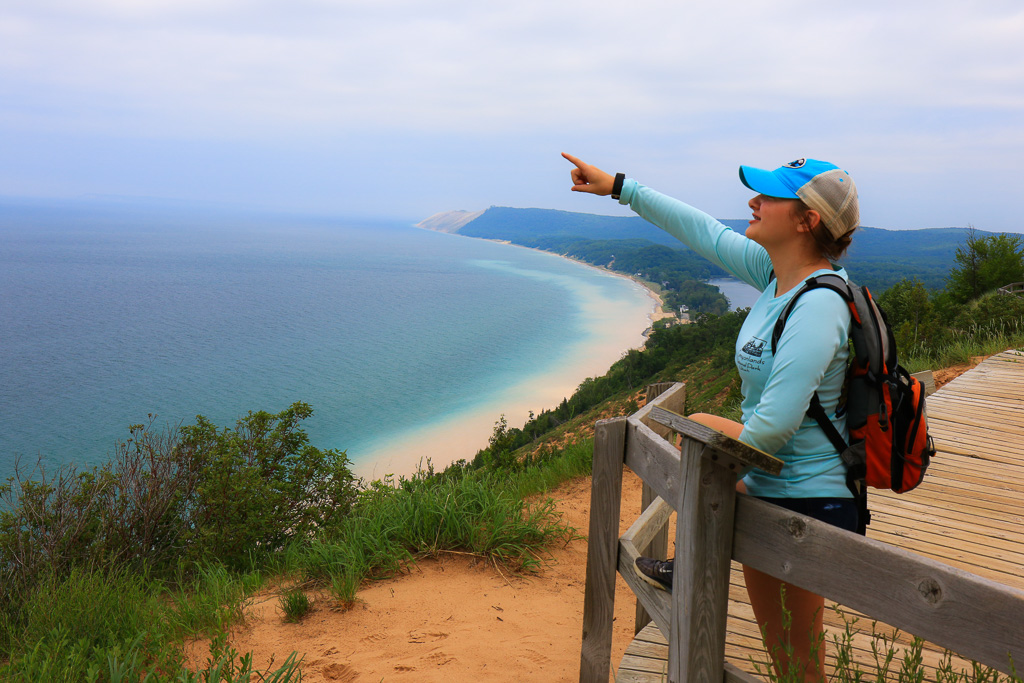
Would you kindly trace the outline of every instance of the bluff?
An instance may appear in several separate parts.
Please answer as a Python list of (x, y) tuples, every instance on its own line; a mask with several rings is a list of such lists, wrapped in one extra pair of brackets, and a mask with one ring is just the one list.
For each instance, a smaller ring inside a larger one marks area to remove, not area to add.
[[(620, 217), (535, 208), (491, 207), (481, 212), (454, 211), (439, 213), (417, 224), (418, 227), (480, 238), (499, 240), (556, 251), (573, 240), (586, 241), (591, 250), (597, 242), (631, 241), (634, 245), (644, 243), (660, 245), (682, 252), (689, 252), (686, 247), (665, 232), (636, 216)], [(846, 267), (856, 281), (880, 292), (905, 278), (916, 277), (932, 290), (942, 288), (958, 247), (963, 243), (967, 229), (957, 227), (897, 230), (862, 226), (855, 234), (852, 247), (839, 264)], [(746, 230), (747, 220), (720, 219), (722, 223), (742, 234)], [(992, 234), (977, 230), (978, 235)], [(614, 251), (615, 245), (609, 243), (608, 248)], [(710, 277), (718, 275), (712, 270)]]

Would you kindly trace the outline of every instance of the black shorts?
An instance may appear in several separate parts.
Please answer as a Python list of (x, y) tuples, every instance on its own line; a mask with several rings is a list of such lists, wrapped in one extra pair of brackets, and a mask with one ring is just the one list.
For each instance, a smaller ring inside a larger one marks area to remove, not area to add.
[(857, 532), (859, 519), (858, 505), (854, 498), (777, 498), (759, 497), (759, 499), (797, 513), (852, 532)]

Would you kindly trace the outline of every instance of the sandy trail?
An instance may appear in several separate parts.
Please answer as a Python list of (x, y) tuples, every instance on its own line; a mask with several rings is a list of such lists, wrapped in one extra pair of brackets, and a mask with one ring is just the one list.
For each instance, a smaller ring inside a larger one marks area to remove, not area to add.
[[(240, 652), (254, 651), (256, 663), (265, 668), (272, 657), (279, 665), (293, 650), (303, 654), (303, 681), (402, 681), (578, 681), (587, 542), (578, 539), (552, 549), (550, 560), (537, 575), (513, 576), (486, 561), (465, 555), (449, 554), (421, 561), (406, 575), (365, 585), (358, 593), (358, 603), (349, 611), (332, 610), (330, 596), (311, 593), (316, 609), (299, 624), (284, 623), (276, 594), (264, 594), (253, 602), (248, 623), (233, 632), (230, 644)], [(590, 479), (569, 481), (551, 493), (566, 522), (584, 534), (588, 526)], [(618, 581), (612, 662), (618, 662), (633, 636), (635, 602), (621, 577)], [(623, 490), (623, 510), (640, 512), (640, 481), (627, 470)], [(206, 659), (205, 642), (198, 642), (191, 648), (197, 664)]]

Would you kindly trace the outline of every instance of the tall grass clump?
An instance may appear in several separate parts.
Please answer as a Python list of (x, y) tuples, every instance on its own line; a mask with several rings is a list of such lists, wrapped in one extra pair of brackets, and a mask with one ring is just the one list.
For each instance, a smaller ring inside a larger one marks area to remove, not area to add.
[(562, 524), (551, 500), (526, 503), (503, 474), (459, 468), (454, 472), (438, 474), (425, 471), (411, 477), (374, 482), (363, 491), (348, 517), (299, 548), (292, 549), (282, 570), (296, 572), (327, 584), (338, 602), (351, 604), (362, 579), (394, 575), (417, 558), (449, 552), (467, 553), (490, 559), (514, 571), (532, 571), (540, 564), (539, 549), (553, 542), (570, 538), (574, 532)]
[(312, 609), (312, 604), (304, 591), (300, 587), (295, 587), (287, 590), (279, 597), (279, 603), (285, 622), (292, 623), (297, 623), (303, 619)]
[(592, 470), (593, 450), (594, 443), (593, 436), (575, 439), (559, 447), (541, 447), (531, 454), (524, 456), (521, 469), (516, 472), (509, 483), (514, 486), (518, 495), (524, 498), (536, 494), (546, 493), (568, 480), (583, 476), (589, 476)]

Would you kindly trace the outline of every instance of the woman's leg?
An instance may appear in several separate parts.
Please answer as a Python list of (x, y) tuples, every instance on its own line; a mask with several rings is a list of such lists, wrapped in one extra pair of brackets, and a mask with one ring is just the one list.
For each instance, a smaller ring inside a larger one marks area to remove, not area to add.
[[(823, 630), (822, 623), (824, 601), (822, 597), (751, 568), (744, 566), (744, 578), (756, 620), (766, 634), (766, 645), (771, 656), (777, 672), (788, 670), (789, 659), (784, 651), (783, 643), (791, 642), (793, 658), (804, 668), (804, 681), (824, 680), (824, 644), (820, 642)], [(738, 439), (743, 427), (740, 423), (710, 414), (696, 413), (688, 418)], [(783, 628), (783, 606), (780, 599), (782, 587), (785, 586), (785, 609), (790, 613), (791, 625), (788, 630)], [(818, 669), (813, 665), (807, 666), (811, 659), (812, 643), (818, 643), (816, 656)], [(741, 480), (737, 485), (737, 492), (746, 493), (745, 486)]]
[[(791, 667), (790, 657), (786, 651), (786, 643), (791, 644), (793, 664), (803, 670), (803, 680), (809, 682), (824, 681), (825, 648), (822, 640), (824, 599), (820, 596), (782, 581), (744, 565), (744, 577), (753, 610), (758, 623), (765, 633), (765, 643), (777, 672), (780, 676)], [(789, 629), (783, 626), (783, 609), (788, 611), (791, 619)], [(785, 587), (784, 607), (782, 603), (781, 591)], [(812, 648), (815, 644), (817, 648), (812, 663)]]

